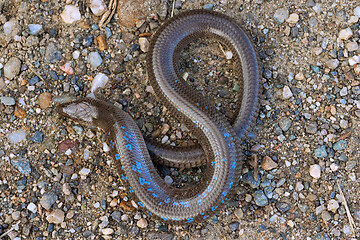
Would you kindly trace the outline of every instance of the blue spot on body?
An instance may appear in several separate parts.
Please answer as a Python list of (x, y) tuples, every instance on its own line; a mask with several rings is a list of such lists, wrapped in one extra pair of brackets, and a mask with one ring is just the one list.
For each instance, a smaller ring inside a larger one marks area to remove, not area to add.
[(171, 198), (168, 198), (163, 202), (168, 203), (169, 203), (170, 199)]
[(218, 164), (215, 166), (218, 168), (220, 168), (220, 165)]
[(212, 161), (211, 164), (212, 167), (215, 163), (215, 161)]
[(174, 206), (178, 206), (179, 204), (177, 202), (173, 202), (172, 206), (173, 205)]
[(132, 188), (130, 186), (129, 191), (130, 193), (134, 192)]
[(141, 185), (148, 184), (150, 183), (143, 178), (139, 177), (139, 180)]
[(179, 218), (172, 218), (173, 221), (179, 221)]
[(142, 202), (138, 202), (138, 204), (142, 207), (144, 207), (144, 204)]
[(185, 207), (189, 207), (189, 205), (187, 201), (181, 201), (180, 204)]
[(210, 209), (213, 211), (217, 209), (218, 207), (219, 206), (214, 206)]
[(209, 185), (208, 190), (209, 193), (210, 191), (211, 193), (212, 189)]
[(199, 199), (198, 201), (198, 205), (201, 205), (202, 203), (202, 199)]
[(224, 203), (224, 200), (222, 200), (221, 203)]
[(234, 161), (232, 165), (232, 168), (235, 169), (236, 167), (236, 161)]
[(165, 221), (167, 221), (167, 218), (165, 217), (160, 217)]
[(158, 205), (161, 205), (162, 203), (163, 202), (159, 202)]
[(229, 137), (230, 136), (229, 133), (225, 133), (224, 136), (225, 137)]
[(125, 127), (123, 126), (119, 126), (123, 129), (125, 129)]
[(207, 215), (202, 218), (205, 219), (209, 217), (209, 215)]
[(152, 189), (150, 188), (148, 188), (147, 191), (152, 191)]
[(130, 150), (132, 150), (132, 148), (131, 144), (127, 144), (126, 147), (127, 148)]
[(199, 106), (199, 103), (196, 103), (197, 106)]
[(108, 134), (109, 135), (112, 133), (109, 131)]
[[(117, 160), (121, 159), (120, 158), (119, 154), (115, 154), (116, 161)], [(122, 168), (123, 170), (123, 167)]]
[(200, 215), (204, 215), (204, 213), (200, 213)]
[(224, 162), (227, 160), (224, 158), (221, 160)]
[(157, 196), (154, 192), (152, 195), (153, 197), (157, 197)]
[(193, 218), (188, 218), (187, 221), (189, 223), (191, 223), (193, 220)]
[(229, 187), (230, 189), (233, 184), (233, 182), (231, 182), (229, 183)]
[(227, 195), (227, 192), (223, 191), (225, 192), (222, 192), (222, 195), (225, 196)]

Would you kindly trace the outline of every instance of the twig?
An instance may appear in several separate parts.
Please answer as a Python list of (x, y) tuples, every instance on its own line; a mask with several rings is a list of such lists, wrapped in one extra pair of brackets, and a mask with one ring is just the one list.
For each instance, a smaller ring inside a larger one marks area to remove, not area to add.
[(109, 10), (104, 13), (98, 25), (99, 25), (99, 28), (101, 28), (110, 22), (110, 21), (115, 13), (115, 12), (117, 5), (117, 0), (111, 0), (108, 8)]
[(220, 48), (224, 55), (226, 56), (226, 53), (223, 47), (219, 41), (218, 43)]
[(9, 234), (13, 229), (14, 231), (14, 226), (18, 225), (21, 221), (20, 220), (15, 224), (7, 231), (0, 236), (0, 239), (4, 237)]
[(42, 81), (44, 81), (43, 77), (33, 68), (30, 62), (26, 60), (26, 63), (31, 71), (38, 77), (40, 77), (38, 78)]
[(344, 195), (342, 191), (338, 180), (337, 179), (337, 184), (340, 194), (342, 198), (342, 203), (344, 204), (346, 211), (349, 222), (353, 235), (354, 236), (355, 236), (355, 232), (354, 227), (355, 224), (350, 212), (350, 211), (348, 207), (347, 202)]
[(174, 14), (174, 10), (175, 2), (177, 0), (173, 0), (172, 8), (171, 13), (170, 17), (171, 16), (172, 18)]

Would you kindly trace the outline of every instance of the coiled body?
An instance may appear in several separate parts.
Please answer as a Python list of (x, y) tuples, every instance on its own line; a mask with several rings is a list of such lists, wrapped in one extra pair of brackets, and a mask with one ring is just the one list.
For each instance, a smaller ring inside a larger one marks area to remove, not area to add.
[[(258, 68), (255, 53), (246, 35), (234, 21), (228, 17), (218, 13), (202, 10), (195, 10), (180, 14), (164, 24), (155, 35), (151, 43), (147, 61), (147, 67), (149, 79), (157, 96), (176, 118), (186, 124), (199, 143), (205, 156), (201, 162), (207, 164), (206, 174), (200, 184), (183, 189), (178, 189), (166, 184), (156, 171), (140, 131), (132, 118), (126, 113), (112, 105), (102, 101), (88, 98), (59, 106), (58, 111), (62, 114), (75, 120), (101, 127), (108, 133), (110, 144), (114, 150), (114, 156), (120, 170), (121, 177), (141, 207), (145, 207), (150, 215), (154, 215), (168, 221), (190, 223), (198, 219), (205, 219), (221, 207), (231, 197), (238, 182), (241, 169), (241, 160), (238, 148), (239, 140), (244, 134), (250, 125), (256, 111), (258, 98)], [(239, 74), (241, 89), (240, 99), (241, 105), (238, 116), (234, 123), (235, 129), (231, 126), (224, 116), (199, 94), (194, 91), (179, 75), (176, 65), (179, 52), (192, 40), (203, 36), (207, 36), (218, 39), (233, 52), (237, 68), (240, 69)], [(161, 152), (162, 146), (154, 147)], [(178, 161), (184, 163), (184, 159)]]

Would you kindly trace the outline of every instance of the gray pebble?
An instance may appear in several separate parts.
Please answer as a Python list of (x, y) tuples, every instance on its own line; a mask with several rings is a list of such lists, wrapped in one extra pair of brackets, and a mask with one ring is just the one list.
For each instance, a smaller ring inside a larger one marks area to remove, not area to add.
[(274, 19), (279, 23), (283, 23), (289, 16), (289, 11), (285, 8), (281, 8), (277, 10), (276, 10), (274, 15)]
[(52, 63), (54, 63), (58, 62), (62, 59), (62, 55), (61, 50), (60, 52), (55, 44), (56, 43), (50, 42), (47, 46), (45, 52), (45, 61)]
[(239, 227), (239, 223), (237, 222), (232, 222), (229, 226), (232, 231), (236, 231)]
[(113, 211), (115, 212), (112, 212), (110, 216), (115, 220), (115, 221), (120, 222), (121, 218), (121, 212), (117, 211)]
[(40, 202), (41, 206), (47, 210), (49, 210), (53, 204), (57, 201), (58, 197), (54, 192), (50, 191), (44, 194), (40, 200)]
[(288, 118), (281, 118), (279, 121), (279, 126), (284, 132), (288, 131), (292, 124), (292, 121)]
[(256, 190), (254, 193), (254, 200), (256, 205), (261, 206), (266, 206), (268, 203), (268, 199), (262, 190)]
[(277, 202), (276, 204), (276, 208), (282, 213), (284, 213), (288, 211), (290, 209), (291, 205), (289, 203), (281, 202)]
[(38, 24), (29, 24), (28, 26), (29, 32), (31, 35), (35, 35), (39, 33), (40, 33), (40, 32), (42, 29), (42, 25)]
[(21, 66), (21, 62), (19, 58), (15, 57), (11, 57), (8, 61), (4, 66), (4, 75), (7, 79), (11, 80), (15, 77), (20, 73)]
[(336, 151), (343, 150), (347, 147), (347, 141), (345, 140), (340, 140), (333, 145), (333, 149)]
[(326, 146), (321, 146), (314, 151), (315, 155), (315, 157), (320, 158), (328, 157), (326, 156), (328, 155), (325, 147)]
[(43, 140), (44, 134), (40, 131), (36, 131), (33, 137), (29, 138), (32, 139), (30, 140), (36, 143), (41, 143)]
[(7, 97), (3, 96), (5, 97), (0, 97), (0, 100), (2, 104), (10, 106), (15, 105), (15, 99), (12, 97)]
[(212, 10), (213, 8), (213, 4), (206, 4), (206, 6), (205, 4), (203, 8), (207, 10)]
[(11, 161), (11, 164), (17, 168), (19, 172), (25, 175), (29, 175), (31, 172), (31, 168), (29, 160), (25, 158), (20, 158), (16, 159), (12, 159)]
[(88, 57), (88, 61), (91, 67), (91, 68), (95, 69), (99, 66), (100, 66), (103, 60), (102, 59), (99, 53), (97, 52), (92, 52), (90, 53), (89, 53)]
[(305, 127), (306, 133), (315, 134), (317, 131), (317, 124), (315, 123), (309, 123), (311, 124), (307, 124)]

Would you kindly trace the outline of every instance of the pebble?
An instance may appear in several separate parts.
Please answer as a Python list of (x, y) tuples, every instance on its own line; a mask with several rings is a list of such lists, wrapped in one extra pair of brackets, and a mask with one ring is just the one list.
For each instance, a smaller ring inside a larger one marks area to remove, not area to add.
[(79, 172), (79, 174), (83, 176), (87, 176), (91, 171), (90, 169), (86, 168), (82, 168)]
[(260, 206), (264, 206), (268, 205), (268, 199), (262, 190), (256, 190), (254, 193), (254, 200), (256, 205)]
[(91, 92), (95, 92), (98, 88), (105, 88), (105, 86), (107, 83), (109, 79), (108, 76), (107, 76), (103, 73), (98, 73), (94, 78), (91, 84)]
[(323, 211), (321, 214), (322, 219), (326, 222), (328, 222), (331, 218), (331, 216), (329, 212), (327, 211)]
[(342, 120), (344, 119), (340, 120), (340, 127), (344, 129), (347, 129), (348, 127), (348, 121), (346, 120)]
[(80, 55), (80, 51), (76, 50), (72, 53), (72, 56), (74, 60), (78, 59)]
[(212, 10), (214, 6), (213, 4), (205, 4), (203, 8), (207, 10)]
[(28, 84), (31, 86), (32, 85), (34, 85), (40, 81), (40, 78), (38, 76), (34, 76), (34, 77), (28, 80)]
[(333, 149), (336, 151), (343, 150), (347, 147), (347, 141), (345, 140), (340, 140), (333, 145)]
[(35, 204), (33, 203), (29, 203), (27, 207), (28, 210), (34, 213), (38, 212), (37, 211), (37, 208)]
[(44, 55), (45, 61), (46, 61), (50, 63), (55, 63), (61, 60), (62, 59), (62, 55), (61, 51), (59, 51), (55, 43), (51, 42), (47, 45), (45, 52), (45, 57)]
[(173, 183), (173, 179), (169, 176), (165, 176), (165, 178), (164, 179), (166, 184), (171, 185)]
[(315, 157), (320, 158), (328, 157), (326, 156), (328, 155), (326, 149), (324, 145), (321, 146), (314, 151)]
[(360, 6), (357, 6), (354, 10), (354, 15), (360, 18)]
[(42, 29), (42, 25), (40, 24), (29, 24), (28, 26), (29, 32), (31, 35), (35, 35), (39, 33), (40, 33), (40, 32)]
[(68, 183), (64, 183), (62, 187), (62, 190), (64, 194), (68, 196), (69, 195), (71, 194), (71, 188), (69, 184)]
[(274, 19), (279, 23), (283, 23), (287, 18), (288, 20), (289, 15), (289, 11), (285, 8), (279, 8), (281, 9), (277, 9), (274, 14)]
[(70, 63), (68, 62), (64, 64), (65, 65), (60, 66), (60, 69), (64, 72), (70, 75), (72, 75), (74, 73), (74, 69), (72, 68)]
[(232, 231), (236, 231), (239, 227), (239, 222), (232, 222), (232, 224), (231, 222), (229, 226)]
[(56, 209), (54, 210), (50, 213), (48, 213), (46, 218), (49, 223), (60, 224), (64, 221), (65, 214), (64, 213), (61, 209)]
[(327, 206), (327, 210), (332, 212), (335, 213), (336, 213), (336, 212), (339, 207), (339, 203), (334, 199), (330, 199), (328, 202)]
[(346, 40), (350, 39), (353, 35), (353, 33), (351, 29), (349, 28), (345, 28), (347, 29), (342, 29), (339, 33), (339, 34), (338, 38), (342, 40)]
[(292, 206), (288, 203), (284, 202), (277, 202), (275, 205), (278, 210), (282, 213), (284, 213), (288, 211), (291, 207)]
[(49, 210), (50, 210), (51, 206), (58, 200), (58, 197), (54, 192), (50, 191), (48, 192), (47, 192), (41, 197), (40, 202), (41, 205), (44, 209)]
[(14, 18), (4, 23), (3, 27), (5, 35), (12, 37), (18, 34), (21, 30), (21, 28), (18, 21)]
[(20, 130), (17, 130), (13, 132), (12, 132), (8, 135), (8, 139), (11, 144), (15, 144), (20, 142), (24, 140), (26, 137), (26, 131), (22, 129), (18, 129)]
[(326, 64), (327, 67), (333, 70), (337, 68), (339, 64), (339, 60), (337, 59), (331, 59), (327, 61)]
[(286, 23), (287, 22), (291, 24), (294, 24), (298, 22), (299, 20), (299, 15), (295, 13), (291, 13), (293, 14), (290, 14), (289, 18), (286, 19)]
[(142, 218), (137, 221), (137, 225), (138, 227), (143, 229), (147, 227), (148, 225), (148, 223), (146, 219)]
[(294, 95), (293, 94), (289, 87), (288, 86), (284, 86), (283, 91), (283, 97), (285, 100), (290, 98)]
[(15, 103), (16, 103), (14, 98), (12, 97), (0, 97), (0, 102), (5, 105), (10, 106), (15, 105)]
[(95, 16), (100, 16), (107, 11), (107, 7), (103, 0), (91, 0), (89, 5), (91, 10)]
[(114, 230), (111, 228), (104, 228), (100, 230), (102, 231), (101, 232), (105, 235), (110, 235), (114, 233)]
[(321, 167), (317, 164), (313, 164), (315, 165), (311, 165), (309, 171), (310, 174), (313, 178), (318, 179), (320, 178), (321, 172)]
[(347, 87), (343, 87), (340, 91), (340, 96), (346, 96), (348, 94)]
[(144, 52), (148, 52), (150, 45), (150, 44), (147, 38), (143, 37), (140, 37), (139, 40), (140, 49)]
[(81, 15), (78, 7), (77, 7), (73, 5), (66, 5), (63, 12), (60, 15), (63, 21), (68, 24), (71, 24), (75, 22), (80, 20), (81, 19)]
[(101, 65), (102, 61), (103, 61), (99, 53), (97, 52), (90, 52), (88, 56), (88, 61), (91, 67), (91, 68), (96, 69), (97, 67)]
[(40, 94), (38, 98), (38, 101), (40, 108), (44, 110), (44, 109), (48, 108), (51, 104), (51, 100), (52, 98), (50, 93), (48, 92), (44, 92)]
[(261, 162), (261, 166), (264, 170), (268, 171), (278, 167), (278, 164), (272, 160), (269, 156), (265, 156), (263, 159), (262, 164)]
[(289, 118), (285, 117), (286, 118), (281, 118), (279, 121), (279, 127), (285, 132), (289, 130), (292, 124), (292, 122)]
[(41, 131), (36, 131), (33, 137), (30, 138), (30, 140), (36, 143), (41, 143), (43, 141), (44, 135)]
[(346, 45), (346, 49), (351, 52), (351, 51), (355, 51), (359, 49), (359, 47), (357, 43), (358, 42), (348, 42)]
[(11, 80), (17, 76), (20, 72), (21, 66), (21, 62), (19, 58), (15, 57), (11, 57), (8, 61), (4, 66), (4, 75), (7, 79)]

